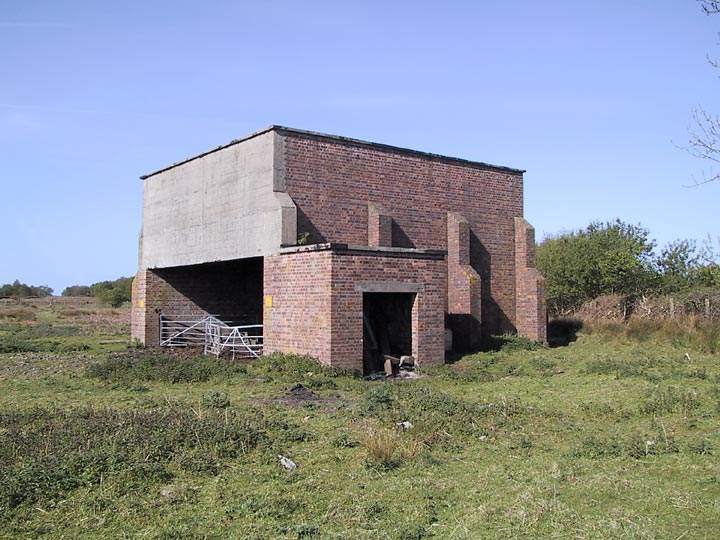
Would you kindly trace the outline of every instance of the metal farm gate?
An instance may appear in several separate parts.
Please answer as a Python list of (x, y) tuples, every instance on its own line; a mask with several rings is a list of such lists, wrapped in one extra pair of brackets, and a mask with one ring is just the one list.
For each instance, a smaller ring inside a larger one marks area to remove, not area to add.
[(263, 347), (263, 324), (236, 326), (231, 325), (212, 315), (199, 318), (195, 315), (169, 314), (160, 314), (160, 345), (166, 347), (177, 347), (202, 346), (205, 354), (212, 354), (219, 357), (225, 353), (229, 354), (232, 359), (241, 358), (258, 358), (262, 355)]

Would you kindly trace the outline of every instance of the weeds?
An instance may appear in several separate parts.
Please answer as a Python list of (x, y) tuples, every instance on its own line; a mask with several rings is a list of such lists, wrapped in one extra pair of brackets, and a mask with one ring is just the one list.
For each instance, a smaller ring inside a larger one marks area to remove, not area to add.
[(677, 453), (679, 450), (675, 439), (662, 432), (656, 432), (650, 435), (643, 433), (633, 432), (627, 433), (619, 432), (613, 434), (605, 433), (588, 435), (583, 439), (579, 448), (575, 450), (574, 455), (588, 457), (595, 459), (625, 457), (640, 459), (652, 455)]
[(361, 443), (347, 431), (342, 431), (333, 437), (331, 441), (332, 446), (336, 448), (353, 448), (359, 445)]
[(398, 466), (402, 460), (399, 451), (401, 445), (400, 434), (398, 431), (380, 427), (374, 427), (368, 424), (364, 429), (361, 435), (361, 442), (366, 451), (366, 463), (369, 467), (381, 470), (389, 470)]
[(361, 402), (360, 413), (367, 418), (376, 418), (391, 424), (409, 419), (413, 424), (423, 425), (427, 431), (434, 432), (455, 433), (464, 435), (483, 434), (489, 430), (499, 429), (504, 426), (509, 428), (525, 414), (526, 409), (517, 397), (511, 397), (494, 402), (472, 401), (461, 399), (427, 386), (417, 385), (392, 385), (384, 384), (368, 390), (363, 396)]
[(231, 404), (227, 393), (218, 391), (211, 391), (204, 394), (202, 400), (202, 405), (205, 407), (219, 409), (227, 408)]
[(543, 346), (542, 345), (527, 338), (514, 334), (505, 334), (501, 335), (495, 335), (487, 337), (483, 343), (482, 349), (486, 351), (495, 351), (512, 352), (526, 350), (535, 350)]
[(0, 319), (4, 319), (19, 322), (25, 321), (27, 322), (36, 321), (36, 315), (33, 310), (28, 308), (19, 307), (17, 308), (7, 309), (0, 311)]
[(315, 384), (311, 382), (313, 378), (318, 378), (317, 387), (331, 387), (332, 383), (329, 379), (340, 377), (355, 376), (352, 371), (323, 366), (311, 357), (300, 355), (275, 353), (264, 357), (247, 365), (249, 375), (258, 376), (271, 380), (294, 381), (310, 376), (308, 384)]
[(190, 356), (177, 355), (165, 353), (150, 352), (146, 353), (119, 353), (112, 355), (107, 359), (89, 366), (86, 371), (86, 376), (106, 381), (126, 385), (139, 381), (159, 381), (171, 383), (187, 383), (208, 381), (214, 378), (225, 379), (246, 373), (246, 366), (240, 363), (227, 361), (204, 355)]
[(709, 354), (718, 354), (720, 350), (720, 322), (694, 317), (681, 318), (657, 321), (634, 318), (626, 323), (606, 322), (595, 322), (587, 325), (588, 332), (601, 334), (610, 338), (623, 337), (631, 341), (642, 343), (666, 342), (673, 344), (676, 348), (689, 350)]
[(79, 487), (98, 483), (101, 478), (115, 475), (130, 483), (168, 481), (178, 469), (216, 475), (223, 460), (236, 458), (251, 451), (263, 439), (264, 427), (256, 423), (253, 417), (232, 411), (206, 413), (201, 416), (195, 414), (189, 405), (175, 406), (149, 410), (77, 409), (64, 411), (40, 409), (0, 414), (0, 514), (26, 501), (53, 500)]
[(673, 386), (665, 388), (654, 388), (649, 392), (645, 400), (641, 403), (639, 408), (641, 413), (655, 416), (670, 413), (679, 413), (686, 416), (691, 412), (699, 408), (700, 404), (700, 397), (697, 391), (693, 389), (680, 389)]
[[(236, 364), (212, 358), (129, 349), (118, 355), (95, 349), (92, 354), (7, 354), (0, 359), (0, 538), (319, 538), (459, 538), (712, 538), (720, 517), (717, 463), (720, 374), (716, 357), (668, 340), (639, 326), (630, 335), (623, 323), (609, 333), (578, 334), (569, 347), (546, 348), (519, 342), (459, 358), (455, 363), (424, 369), (421, 380), (368, 382), (344, 372), (324, 368), (304, 356), (277, 355)], [(95, 313), (65, 313), (37, 311), (37, 330), (22, 334), (17, 346), (76, 343), (112, 313), (99, 307)], [(318, 400), (288, 400), (288, 389), (300, 382), (317, 393)], [(24, 325), (0, 320), (0, 341), (17, 334)], [(81, 325), (77, 335), (50, 335), (71, 320)], [(290, 475), (278, 462), (280, 453), (299, 465)]]

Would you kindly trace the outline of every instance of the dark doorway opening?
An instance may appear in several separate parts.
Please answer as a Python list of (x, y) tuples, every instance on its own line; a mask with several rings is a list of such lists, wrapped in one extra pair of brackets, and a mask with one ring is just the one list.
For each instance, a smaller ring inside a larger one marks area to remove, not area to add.
[(398, 358), (404, 355), (412, 355), (412, 310), (416, 297), (415, 293), (367, 293), (363, 294), (363, 363), (365, 375), (375, 372), (384, 370), (385, 356), (389, 355)]
[(208, 263), (195, 265), (157, 269), (152, 270), (170, 285), (181, 296), (168, 300), (162, 309), (166, 313), (172, 314), (185, 313), (196, 313), (200, 316), (207, 314), (214, 315), (230, 325), (262, 324), (263, 306), (263, 257), (256, 257), (229, 261)]

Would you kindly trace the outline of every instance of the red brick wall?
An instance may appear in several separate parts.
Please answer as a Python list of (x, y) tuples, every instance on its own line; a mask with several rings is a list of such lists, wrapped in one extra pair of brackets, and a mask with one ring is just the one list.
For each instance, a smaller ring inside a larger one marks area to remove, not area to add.
[(514, 218), (522, 215), (522, 173), (439, 157), (425, 156), (410, 152), (392, 151), (383, 147), (285, 132), (284, 171), (286, 189), (298, 207), (298, 234), (310, 232), (309, 243), (329, 242), (368, 245), (368, 202), (380, 203), (393, 218), (393, 246), (446, 249), (447, 238), (446, 219), (448, 211), (459, 212), (469, 221), (471, 232), (471, 263), (480, 275), (482, 282), (483, 322), (490, 334), (514, 330), (515, 302)]
[(388, 213), (381, 205), (371, 202), (368, 206), (368, 246), (375, 246), (392, 247), (392, 218)]
[(281, 352), (307, 354), (316, 358), (327, 365), (331, 363), (331, 270), (332, 260), (330, 251), (311, 251), (265, 257), (264, 268), (264, 291), (265, 297), (264, 318), (264, 353)]
[(446, 301), (446, 264), (445, 260), (397, 257), (372, 253), (336, 252), (333, 256), (333, 300), (332, 313), (333, 325), (332, 356), (334, 365), (351, 369), (362, 369), (363, 307), (363, 293), (355, 286), (363, 282), (371, 281), (393, 283), (423, 284), (425, 289), (417, 292), (412, 312), (412, 351), (422, 367), (444, 362), (444, 316)]
[(146, 295), (148, 270), (139, 270), (132, 282), (131, 326), (131, 338), (142, 343), (147, 343), (148, 331), (147, 324)]
[[(236, 272), (233, 264), (243, 266), (244, 262), (227, 263), (218, 272), (189, 267), (139, 271), (133, 288), (132, 336), (154, 346), (158, 336), (158, 313), (221, 313), (249, 299), (257, 309), (262, 293), (273, 302), (264, 308), (265, 350), (307, 353), (327, 363), (355, 369), (362, 366), (362, 293), (354, 288), (358, 281), (381, 281), (425, 284), (425, 290), (417, 293), (413, 313), (413, 348), (425, 364), (443, 361), (444, 315), (469, 317), (467, 335), (476, 335), (474, 324), (481, 320), (484, 334), (517, 331), (534, 339), (545, 339), (544, 282), (534, 266), (534, 241), (529, 226), (522, 218), (522, 172), (371, 144), (280, 129), (283, 145), (276, 157), (278, 189), (286, 189), (297, 206), (297, 234), (310, 233), (308, 244), (327, 242), (448, 250), (448, 261), (423, 256), (336, 250), (306, 251), (264, 257), (264, 275), (254, 272), (255, 287), (244, 291), (237, 284), (246, 271)], [(448, 218), (448, 212), (457, 213), (458, 219)]]
[(133, 293), (131, 317), (131, 333), (132, 339), (137, 339), (149, 347), (159, 346), (160, 341), (160, 333), (159, 322), (161, 313), (170, 314), (194, 314), (201, 318), (208, 314), (152, 270), (139, 271), (133, 282)]
[(365, 282), (379, 282), (423, 285), (423, 290), (417, 291), (413, 311), (413, 353), (423, 366), (444, 362), (444, 313), (446, 302), (446, 262), (441, 258), (410, 257), (339, 249), (334, 250), (295, 252), (265, 258), (265, 294), (272, 297), (272, 306), (265, 305), (265, 352), (303, 352), (315, 357), (325, 364), (362, 372), (363, 366), (363, 292), (358, 287)]
[(447, 241), (448, 257), (448, 325), (453, 331), (453, 348), (460, 351), (473, 349), (479, 345), (482, 336), (480, 328), (482, 320), (482, 297), (481, 293), (482, 281), (479, 274), (470, 264), (470, 227), (468, 221), (458, 213), (449, 212), (447, 218), (448, 237)]
[(545, 298), (545, 285), (543, 276), (535, 267), (535, 251), (534, 230), (527, 221), (521, 218), (516, 218), (516, 260), (518, 277), (517, 282), (517, 312), (516, 316), (518, 329), (520, 334), (534, 341), (547, 342), (547, 320)]

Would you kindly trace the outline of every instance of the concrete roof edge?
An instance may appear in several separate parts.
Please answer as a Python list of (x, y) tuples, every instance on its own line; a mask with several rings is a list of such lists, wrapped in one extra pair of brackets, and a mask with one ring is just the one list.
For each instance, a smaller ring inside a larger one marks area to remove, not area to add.
[(382, 143), (371, 142), (342, 136), (332, 135), (278, 125), (272, 125), (268, 127), (196, 155), (177, 162), (140, 177), (143, 180), (210, 154), (227, 148), (272, 131), (281, 132), (302, 136), (340, 142), (352, 145), (368, 147), (396, 153), (415, 155), (433, 159), (455, 162), (462, 164), (478, 166), (515, 174), (524, 174), (526, 170), (490, 164), (482, 162), (400, 147)]
[(218, 151), (222, 150), (274, 130), (279, 127), (273, 125), (252, 133), (246, 136), (236, 139), (212, 149), (171, 164), (167, 166), (142, 176), (139, 177), (142, 180), (195, 160)]
[(484, 167), (514, 173), (524, 174), (527, 170), (503, 166), (495, 165), (483, 162), (412, 149), (381, 143), (372, 142), (348, 137), (333, 135), (287, 127), (285, 126), (274, 125), (269, 128), (278, 131), (282, 131), (297, 135), (336, 141), (361, 146), (376, 148), (392, 152), (408, 154), (456, 162)]
[(352, 253), (350, 254), (365, 253), (379, 255), (393, 256), (431, 258), (444, 258), (447, 254), (446, 250), (376, 246), (368, 246), (343, 243), (329, 242), (324, 243), (297, 246), (282, 246), (279, 252), (280, 255), (326, 251), (332, 251), (338, 253)]

